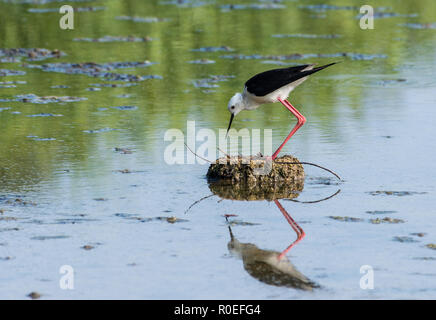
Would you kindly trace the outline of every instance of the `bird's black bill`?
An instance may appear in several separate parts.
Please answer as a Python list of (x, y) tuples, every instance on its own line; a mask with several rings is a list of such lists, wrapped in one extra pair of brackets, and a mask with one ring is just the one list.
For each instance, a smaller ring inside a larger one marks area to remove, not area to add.
[(234, 116), (234, 115), (232, 112), (230, 119), (228, 128), (226, 134), (226, 139), (228, 134), (228, 133), (230, 129)]

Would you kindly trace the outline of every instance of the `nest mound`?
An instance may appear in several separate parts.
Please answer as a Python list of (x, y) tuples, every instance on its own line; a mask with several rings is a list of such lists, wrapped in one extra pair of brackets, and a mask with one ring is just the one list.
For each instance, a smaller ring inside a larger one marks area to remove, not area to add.
[(258, 157), (231, 157), (219, 158), (215, 163), (211, 164), (207, 173), (210, 188), (213, 193), (225, 199), (240, 200), (261, 200), (290, 199), (298, 197), (298, 193), (303, 190), (305, 176), (303, 167), (297, 158), (287, 155), (285, 155), (269, 163)]

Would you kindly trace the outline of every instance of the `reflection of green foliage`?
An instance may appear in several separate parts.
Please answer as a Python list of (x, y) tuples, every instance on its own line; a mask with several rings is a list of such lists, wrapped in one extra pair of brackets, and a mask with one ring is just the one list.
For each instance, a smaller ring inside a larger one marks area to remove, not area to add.
[[(0, 2), (0, 48), (37, 47), (62, 50), (67, 53), (66, 57), (36, 63), (60, 61), (69, 62), (154, 61), (160, 64), (135, 70), (119, 69), (119, 73), (154, 74), (163, 76), (165, 80), (148, 80), (127, 88), (103, 88), (98, 93), (84, 90), (92, 84), (105, 82), (82, 75), (70, 75), (51, 73), (20, 67), (20, 63), (0, 63), (0, 68), (20, 69), (27, 72), (26, 76), (2, 77), (0, 81), (15, 80), (26, 80), (27, 84), (17, 85), (17, 88), (0, 88), (0, 98), (9, 98), (17, 94), (60, 95), (87, 97), (87, 101), (77, 103), (37, 105), (14, 102), (0, 103), (0, 107), (8, 106), (22, 115), (13, 115), (8, 111), (0, 112), (0, 162), (7, 163), (0, 172), (0, 184), (8, 180), (49, 175), (56, 161), (86, 162), (87, 155), (93, 152), (95, 135), (85, 134), (84, 130), (108, 127), (126, 129), (120, 133), (99, 135), (97, 139), (112, 139), (115, 145), (121, 133), (124, 141), (143, 141), (145, 149), (150, 149), (162, 141), (162, 131), (167, 128), (185, 128), (187, 120), (197, 120), (198, 125), (223, 128), (228, 120), (226, 106), (229, 96), (241, 89), (244, 80), (256, 73), (274, 67), (257, 60), (239, 60), (221, 59), (222, 52), (192, 52), (191, 49), (207, 46), (228, 46), (237, 50), (233, 53), (275, 55), (298, 53), (325, 53), (352, 52), (370, 54), (385, 54), (389, 58), (370, 61), (356, 61), (348, 59), (315, 59), (292, 61), (298, 63), (324, 63), (337, 60), (344, 60), (342, 64), (316, 75), (294, 92), (292, 100), (310, 118), (320, 119), (320, 130), (328, 131), (341, 106), (346, 105), (359, 119), (363, 100), (368, 90), (362, 87), (362, 80), (371, 75), (395, 74), (397, 67), (405, 62), (406, 56), (416, 54), (416, 48), (434, 42), (435, 30), (415, 30), (397, 26), (402, 22), (435, 23), (436, 2), (432, 0), (418, 1), (384, 1), (382, 6), (390, 6), (397, 13), (419, 13), (419, 18), (398, 18), (376, 19), (375, 30), (364, 31), (359, 28), (358, 11), (327, 11), (324, 18), (314, 18), (315, 12), (298, 8), (299, 2), (284, 2), (288, 10), (237, 10), (223, 13), (216, 4), (193, 8), (178, 8), (172, 5), (159, 5), (157, 1), (141, 1), (128, 0), (88, 3), (72, 3), (73, 6), (108, 6), (106, 11), (75, 13), (75, 29), (66, 31), (59, 28), (60, 13), (28, 13), (27, 9), (37, 5), (16, 5)], [(280, 136), (288, 132), (289, 120), (286, 110), (262, 108), (257, 112), (243, 115), (256, 120), (243, 125), (259, 128), (265, 127), (280, 128)], [(106, 35), (121, 36), (151, 36), (155, 41), (143, 43), (88, 43), (71, 41), (76, 37), (98, 38)], [(212, 74), (235, 75), (234, 79), (219, 83), (220, 87), (214, 93), (205, 93), (191, 84), (191, 80), (205, 78)], [(326, 39), (274, 38), (270, 35), (279, 33), (342, 34), (342, 38)], [(170, 22), (144, 23), (115, 20), (116, 15), (170, 18)], [(98, 111), (98, 107), (107, 107), (125, 104), (138, 106), (138, 111)], [(59, 113), (65, 116), (57, 118), (29, 118), (25, 116), (41, 112)], [(215, 59), (216, 64), (202, 65), (186, 63), (199, 58)], [(45, 138), (54, 137), (58, 141), (38, 142), (26, 138), (29, 134)], [(50, 85), (68, 84), (70, 89), (51, 89)], [(123, 93), (133, 94), (131, 100), (114, 97)], [(323, 1), (343, 6), (343, 1)], [(52, 3), (41, 7), (57, 7), (57, 3)], [(278, 113), (276, 117), (269, 116), (273, 111)]]

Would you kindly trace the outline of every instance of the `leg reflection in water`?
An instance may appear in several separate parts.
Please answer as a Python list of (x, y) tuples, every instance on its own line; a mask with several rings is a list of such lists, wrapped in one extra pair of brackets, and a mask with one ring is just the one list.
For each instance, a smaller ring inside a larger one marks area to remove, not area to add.
[(297, 235), (297, 239), (292, 243), (279, 255), (278, 259), (282, 259), (290, 250), (293, 247), (305, 237), (305, 233), (303, 230), (295, 221), (283, 207), (278, 200), (274, 200), (274, 201), (276, 205), (284, 216), (287, 221), (291, 226), (296, 233)]
[[(319, 287), (319, 286), (297, 270), (291, 262), (285, 255), (295, 243), (295, 242), (282, 253), (270, 250), (264, 250), (251, 243), (241, 243), (234, 235), (229, 224), (230, 240), (228, 244), (228, 248), (231, 253), (239, 257), (243, 260), (244, 269), (254, 278), (266, 284), (271, 285), (292, 288), (309, 291)], [(226, 216), (227, 221), (230, 217)], [(300, 227), (296, 227), (298, 231)]]

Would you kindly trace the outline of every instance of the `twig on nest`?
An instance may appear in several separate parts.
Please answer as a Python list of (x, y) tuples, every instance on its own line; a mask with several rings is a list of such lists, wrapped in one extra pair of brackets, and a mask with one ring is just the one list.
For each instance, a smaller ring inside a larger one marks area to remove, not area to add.
[(201, 159), (210, 163), (215, 163), (211, 161), (200, 156), (199, 156), (188, 147), (186, 143), (184, 143), (184, 144), (188, 150), (192, 153), (197, 157)]

